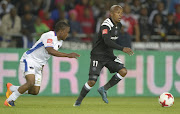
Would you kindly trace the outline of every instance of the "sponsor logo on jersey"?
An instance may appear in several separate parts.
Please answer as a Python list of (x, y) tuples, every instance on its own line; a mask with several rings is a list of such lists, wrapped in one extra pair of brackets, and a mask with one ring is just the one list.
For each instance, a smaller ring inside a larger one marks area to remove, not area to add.
[(102, 32), (102, 34), (107, 34), (108, 33), (108, 29), (104, 29)]
[(54, 41), (51, 39), (47, 39), (47, 43), (52, 43)]
[(116, 35), (115, 37), (111, 37), (112, 41), (113, 40), (119, 39), (118, 38)]

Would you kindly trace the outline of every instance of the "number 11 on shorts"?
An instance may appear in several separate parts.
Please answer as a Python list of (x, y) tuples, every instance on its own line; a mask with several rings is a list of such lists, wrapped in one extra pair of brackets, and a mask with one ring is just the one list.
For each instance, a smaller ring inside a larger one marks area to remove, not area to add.
[(94, 60), (93, 62), (93, 66), (97, 67), (98, 63), (99, 62)]

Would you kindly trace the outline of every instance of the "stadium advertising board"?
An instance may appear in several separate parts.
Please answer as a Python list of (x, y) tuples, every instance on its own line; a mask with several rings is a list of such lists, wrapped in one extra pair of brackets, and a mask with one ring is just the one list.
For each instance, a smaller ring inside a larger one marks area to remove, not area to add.
[[(119, 51), (115, 51), (115, 53), (123, 62), (128, 70), (127, 76), (116, 86), (112, 88), (108, 91), (108, 96), (155, 96), (159, 95), (164, 92), (168, 92), (172, 93), (176, 97), (180, 97), (180, 52), (156, 51), (135, 51), (135, 53), (132, 57)], [(79, 93), (82, 87), (88, 79), (88, 75), (90, 59), (90, 50), (83, 50), (79, 51), (74, 51), (81, 55), (81, 57), (77, 59), (61, 58), (56, 57), (52, 57), (44, 68), (43, 73), (43, 79), (40, 93), (39, 96), (77, 96)], [(25, 80), (22, 73), (19, 68), (19, 61), (23, 53), (24, 53), (25, 49), (0, 49), (0, 95), (5, 95), (6, 89), (6, 83), (10, 82), (15, 85), (19, 85), (24, 84)], [(104, 68), (103, 69), (97, 83), (92, 89), (88, 95), (89, 96), (99, 96), (98, 91), (97, 93), (97, 88), (103, 85), (111, 78), (112, 74), (109, 73), (108, 69)], [(60, 51), (68, 53), (72, 52), (72, 50), (60, 50)]]

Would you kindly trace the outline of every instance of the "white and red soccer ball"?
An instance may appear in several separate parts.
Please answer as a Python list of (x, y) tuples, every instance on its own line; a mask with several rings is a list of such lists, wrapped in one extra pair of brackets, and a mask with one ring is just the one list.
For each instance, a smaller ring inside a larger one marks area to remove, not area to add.
[(162, 93), (159, 97), (159, 104), (163, 107), (171, 107), (174, 103), (174, 98), (172, 94), (167, 92)]

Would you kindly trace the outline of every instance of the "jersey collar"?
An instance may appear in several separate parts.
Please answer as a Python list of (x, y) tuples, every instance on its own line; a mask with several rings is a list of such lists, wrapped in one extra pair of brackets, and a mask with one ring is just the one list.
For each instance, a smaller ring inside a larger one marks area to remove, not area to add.
[(115, 26), (116, 26), (114, 22), (113, 22), (111, 18), (109, 18), (113, 24)]
[(116, 26), (120, 23), (121, 22), (117, 23), (117, 25), (112, 21), (111, 17), (109, 18), (115, 27)]

